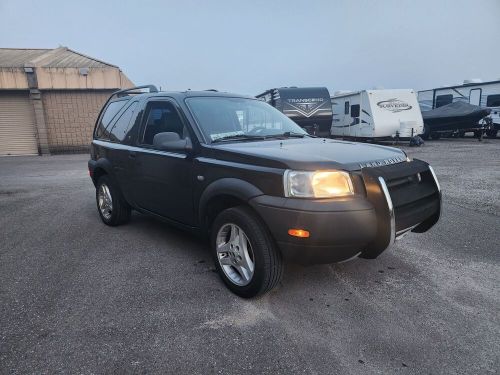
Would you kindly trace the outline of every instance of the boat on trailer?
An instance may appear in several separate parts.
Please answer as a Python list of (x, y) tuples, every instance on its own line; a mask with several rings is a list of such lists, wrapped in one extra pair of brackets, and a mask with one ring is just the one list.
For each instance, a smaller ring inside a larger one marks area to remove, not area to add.
[[(463, 102), (479, 106), (483, 108), (489, 108), (491, 111), (485, 121), (481, 118), (479, 123), (474, 124), (467, 129), (453, 129), (455, 133), (462, 135), (467, 131), (473, 131), (477, 134), (484, 131), (487, 136), (495, 138), (500, 130), (500, 79), (497, 80), (484, 82), (479, 79), (467, 79), (461, 84), (439, 87), (433, 89), (418, 91), (418, 100), (423, 114), (427, 111), (433, 110), (452, 103), (459, 102)], [(485, 128), (484, 123), (490, 124)]]
[(421, 136), (425, 139), (431, 138), (438, 139), (443, 133), (464, 132), (473, 129), (484, 128), (487, 124), (487, 120), (481, 125), (481, 120), (485, 119), (490, 113), (492, 109), (474, 105), (461, 101), (457, 101), (429, 111), (422, 112), (424, 124), (424, 132)]

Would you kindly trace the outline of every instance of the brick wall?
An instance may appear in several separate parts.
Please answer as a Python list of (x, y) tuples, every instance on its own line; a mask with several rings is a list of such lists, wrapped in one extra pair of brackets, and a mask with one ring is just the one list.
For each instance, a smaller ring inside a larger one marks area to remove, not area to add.
[(104, 103), (114, 90), (52, 90), (42, 92), (42, 99), (44, 108), (46, 125), (48, 136), (49, 147), (51, 153), (77, 152), (88, 151), (92, 138), (92, 134), (97, 116)]

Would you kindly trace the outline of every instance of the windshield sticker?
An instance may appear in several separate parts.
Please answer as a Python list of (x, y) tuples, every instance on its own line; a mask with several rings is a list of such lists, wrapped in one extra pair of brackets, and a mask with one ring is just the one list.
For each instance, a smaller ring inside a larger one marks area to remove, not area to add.
[(210, 136), (212, 141), (229, 136), (235, 136), (242, 135), (246, 134), (242, 131), (236, 131), (232, 132), (219, 133), (211, 134)]

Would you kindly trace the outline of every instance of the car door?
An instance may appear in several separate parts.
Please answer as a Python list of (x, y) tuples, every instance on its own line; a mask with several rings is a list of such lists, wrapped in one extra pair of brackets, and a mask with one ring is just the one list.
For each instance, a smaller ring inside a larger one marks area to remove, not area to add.
[(180, 109), (173, 99), (165, 98), (154, 98), (147, 101), (142, 119), (142, 124), (137, 135), (137, 146), (129, 151), (129, 156), (131, 167), (134, 201), (138, 207), (172, 220), (191, 226), (194, 222), (194, 214), (192, 198), (193, 162), (186, 151), (168, 151), (160, 150), (153, 145), (154, 136), (159, 133), (168, 132), (177, 133), (181, 139), (189, 138), (189, 132), (181, 114)]
[(138, 102), (139, 101), (135, 100), (124, 106), (124, 109), (117, 115), (115, 119), (108, 128), (109, 134), (109, 141), (113, 143), (108, 152), (108, 158), (111, 162), (113, 167), (113, 173), (119, 185), (122, 192), (127, 200), (129, 199), (129, 195), (128, 182), (130, 177), (129, 174), (129, 162), (127, 142), (127, 137), (129, 129), (133, 121), (137, 114)]

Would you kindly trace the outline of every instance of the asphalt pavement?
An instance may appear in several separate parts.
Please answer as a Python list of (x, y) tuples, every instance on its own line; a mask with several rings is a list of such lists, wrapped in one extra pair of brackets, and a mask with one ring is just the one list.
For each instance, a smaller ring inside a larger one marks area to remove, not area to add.
[(113, 228), (101, 224), (95, 205), (95, 193), (86, 168), (88, 155), (0, 158), (0, 373), (11, 374), (183, 373), (204, 374), (270, 373), (365, 374), (475, 374), (500, 373), (500, 140), (443, 139), (428, 142), (421, 148), (405, 148), (410, 156), (428, 161), (434, 166), (444, 192), (444, 212), (438, 225), (425, 234), (408, 234), (376, 260), (356, 259), (346, 263), (306, 267), (287, 265), (283, 282), (275, 291), (259, 299), (247, 300), (236, 297), (226, 289), (215, 272), (206, 242), (149, 217), (134, 213), (130, 224)]

